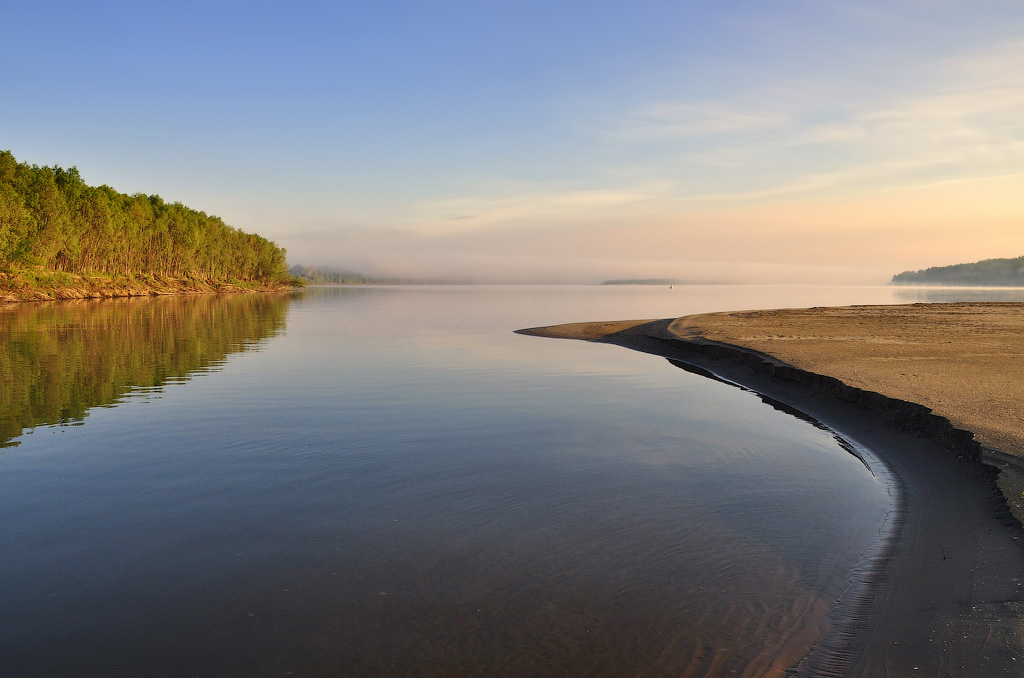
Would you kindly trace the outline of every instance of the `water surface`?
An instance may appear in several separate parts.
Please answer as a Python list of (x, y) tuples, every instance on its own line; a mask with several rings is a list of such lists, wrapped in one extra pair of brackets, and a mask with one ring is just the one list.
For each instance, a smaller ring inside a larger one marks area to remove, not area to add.
[(854, 565), (875, 540), (890, 502), (889, 489), (826, 431), (765, 405), (755, 395), (677, 369), (661, 359), (612, 346), (515, 336), (516, 328), (572, 321), (675, 316), (709, 310), (909, 301), (934, 291), (876, 288), (383, 287), (310, 289), (296, 296), (209, 297), (21, 306), (0, 312), (0, 387), (4, 448), (0, 453), (0, 665), (8, 676), (450, 676), (713, 676), (754, 675), (791, 666), (820, 635)]

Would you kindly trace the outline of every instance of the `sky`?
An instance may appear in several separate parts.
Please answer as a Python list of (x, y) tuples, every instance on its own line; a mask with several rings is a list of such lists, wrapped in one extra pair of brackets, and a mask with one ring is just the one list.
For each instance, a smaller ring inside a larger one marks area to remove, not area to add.
[(184, 203), (287, 247), (289, 263), (328, 267), (370, 275), (486, 282), (597, 282), (613, 278), (669, 278), (697, 282), (883, 284), (898, 271), (1024, 254), (1024, 2), (945, 0), (517, 1), (233, 2), (8, 2), (0, 13), (0, 57), (8, 66), (0, 83), (0, 148), (31, 164), (77, 166), (86, 182)]

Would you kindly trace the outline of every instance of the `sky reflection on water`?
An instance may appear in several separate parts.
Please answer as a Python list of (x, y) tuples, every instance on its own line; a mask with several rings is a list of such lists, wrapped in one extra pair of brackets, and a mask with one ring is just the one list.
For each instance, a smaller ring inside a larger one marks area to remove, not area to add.
[[(515, 328), (578, 320), (668, 316), (719, 308), (892, 301), (905, 292), (890, 288), (758, 289), (508, 288), (333, 288), (308, 290), (291, 302), (228, 304), (201, 318), (193, 335), (261, 350), (217, 349), (218, 370), (187, 382), (194, 369), (165, 374), (159, 384), (136, 383), (150, 398), (106, 400), (77, 427), (39, 425), (0, 456), (0, 543), (4, 544), (1, 653), (8, 675), (386, 675), (633, 675), (718, 675), (799, 655), (807, 647), (785, 643), (788, 632), (801, 622), (818, 632), (850, 569), (875, 537), (887, 504), (887, 490), (826, 431), (766, 406), (752, 394), (676, 369), (663, 360), (612, 346), (515, 336)], [(131, 355), (142, 365), (177, 359), (200, 344), (132, 341)], [(61, 334), (60, 314), (22, 323), (19, 341)], [(149, 326), (148, 300), (120, 306), (114, 324)], [(80, 359), (119, 360), (84, 337)], [(202, 300), (180, 299), (176, 317), (193, 317)]]

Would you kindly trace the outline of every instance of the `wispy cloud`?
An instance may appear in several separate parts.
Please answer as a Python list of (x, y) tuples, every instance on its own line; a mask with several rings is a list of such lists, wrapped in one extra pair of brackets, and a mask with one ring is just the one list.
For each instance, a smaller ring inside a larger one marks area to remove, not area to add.
[[(586, 128), (598, 142), (632, 146), (632, 152), (653, 155), (652, 172), (669, 172), (680, 185), (700, 185), (697, 194), (715, 197), (732, 195), (748, 199), (815, 191), (858, 190), (865, 186), (908, 185), (944, 178), (999, 175), (1024, 161), (1024, 42), (1013, 42), (984, 51), (938, 61), (924, 69), (920, 80), (897, 88), (847, 84), (845, 89), (830, 81), (799, 80), (764, 83), (731, 97), (703, 101), (667, 100), (630, 107), (615, 115), (602, 114)], [(724, 170), (743, 170), (741, 175)]]
[(792, 123), (792, 117), (780, 111), (764, 110), (754, 105), (730, 102), (703, 101), (699, 102), (673, 102), (649, 104), (626, 112), (620, 119), (592, 126), (594, 130), (608, 139), (620, 142), (654, 141), (725, 135), (732, 136), (767, 131), (780, 128)]
[(505, 189), (493, 195), (459, 196), (424, 203), (415, 208), (410, 229), (425, 234), (438, 235), (477, 231), (514, 224), (519, 228), (543, 228), (551, 223), (597, 216), (654, 199), (665, 190), (664, 184), (614, 189), (562, 190), (540, 187), (520, 187), (516, 189)]
[(456, 270), (476, 280), (591, 281), (614, 277), (694, 277), (698, 279), (882, 282), (899, 270), (964, 259), (1017, 255), (1024, 249), (1017, 187), (1024, 163), (1024, 42), (1013, 42), (958, 56), (916, 63), (912, 73), (879, 81), (818, 70), (747, 79), (748, 87), (717, 87), (718, 96), (705, 87), (700, 96), (605, 97), (605, 104), (575, 109), (577, 124), (565, 131), (579, 144), (571, 175), (552, 170), (549, 182), (530, 175), (485, 174), (432, 199), (409, 200), (388, 228), (346, 229), (351, 237), (337, 244), (353, 268), (386, 275), (442, 277)]

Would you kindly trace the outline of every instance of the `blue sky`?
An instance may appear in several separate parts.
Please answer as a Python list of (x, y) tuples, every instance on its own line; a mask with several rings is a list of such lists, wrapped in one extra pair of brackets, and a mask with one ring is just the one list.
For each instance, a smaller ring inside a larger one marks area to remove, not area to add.
[(291, 263), (326, 265), (384, 275), (473, 278), (481, 280), (590, 282), (612, 277), (672, 277), (707, 280), (875, 283), (903, 269), (1024, 253), (1024, 4), (1014, 1), (779, 2), (403, 2), (7, 3), (0, 53), (9, 67), (0, 88), (0, 144), (24, 162), (78, 167), (87, 181), (182, 202), (287, 246)]

